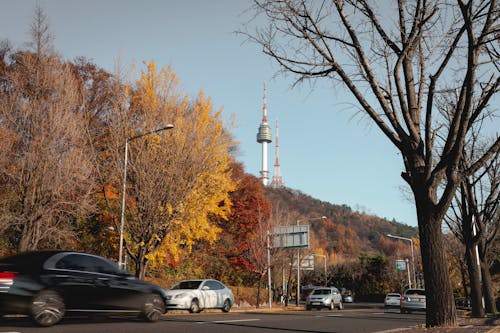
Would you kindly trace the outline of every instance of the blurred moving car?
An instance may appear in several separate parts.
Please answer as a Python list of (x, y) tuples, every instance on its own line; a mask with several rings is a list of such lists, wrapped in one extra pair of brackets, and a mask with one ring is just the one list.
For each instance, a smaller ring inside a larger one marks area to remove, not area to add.
[(384, 307), (388, 308), (391, 307), (400, 307), (401, 294), (397, 293), (387, 293), (384, 300)]
[(354, 299), (352, 295), (350, 294), (343, 294), (342, 297), (343, 302), (346, 303), (353, 303), (354, 301)]
[(229, 312), (234, 302), (234, 297), (232, 291), (222, 283), (219, 281), (211, 279), (203, 279), (201, 280), (185, 280), (180, 282), (167, 291), (167, 298), (166, 307), (170, 310), (188, 310), (192, 313), (200, 313), (203, 309), (216, 308), (220, 309), (224, 312)]
[(321, 287), (313, 290), (309, 295), (306, 300), (306, 309), (311, 310), (312, 308), (316, 308), (320, 309), (324, 307), (333, 310), (337, 306), (339, 310), (343, 309), (342, 297), (338, 289), (334, 287)]
[(25, 314), (30, 316), (37, 325), (44, 326), (50, 326), (59, 322), (68, 313), (92, 313), (135, 314), (147, 321), (157, 321), (165, 311), (166, 291), (162, 288), (133, 277), (125, 271), (119, 269), (116, 264), (102, 257), (90, 254), (68, 251), (39, 251), (24, 253), (9, 257), (0, 259), (0, 314)]
[(405, 290), (405, 291), (401, 297), (400, 302), (400, 313), (410, 313), (413, 311), (426, 311), (426, 297), (424, 289), (416, 288), (412, 288), (414, 289), (409, 289)]

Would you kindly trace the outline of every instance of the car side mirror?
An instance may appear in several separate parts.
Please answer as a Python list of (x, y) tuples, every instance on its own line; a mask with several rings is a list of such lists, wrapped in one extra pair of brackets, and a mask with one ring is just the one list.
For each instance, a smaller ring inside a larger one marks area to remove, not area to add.
[(207, 291), (205, 290), (210, 290), (210, 287), (206, 286), (204, 286), (203, 285), (202, 290)]

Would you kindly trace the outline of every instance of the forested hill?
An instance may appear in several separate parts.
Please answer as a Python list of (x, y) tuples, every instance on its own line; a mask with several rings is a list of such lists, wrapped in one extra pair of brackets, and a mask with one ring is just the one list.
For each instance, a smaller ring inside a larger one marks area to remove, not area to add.
[[(273, 213), (277, 218), (279, 224), (294, 225), (299, 218), (304, 225), (308, 218), (315, 218), (309, 222), (312, 231), (311, 242), (313, 247), (324, 248), (329, 253), (339, 254), (345, 256), (356, 256), (363, 252), (369, 252), (384, 253), (384, 245), (388, 240), (386, 235), (391, 234), (406, 237), (418, 237), (418, 228), (364, 213), (353, 211), (348, 205), (337, 205), (316, 199), (299, 191), (284, 187), (280, 188), (267, 187), (266, 194), (273, 207)], [(322, 220), (316, 219), (323, 216), (327, 218)]]

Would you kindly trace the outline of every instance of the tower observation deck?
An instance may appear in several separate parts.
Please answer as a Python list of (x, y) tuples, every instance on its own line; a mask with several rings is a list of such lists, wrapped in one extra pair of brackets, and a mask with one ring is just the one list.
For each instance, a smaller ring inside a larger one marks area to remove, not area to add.
[(263, 116), (257, 135), (257, 142), (261, 144), (262, 148), (262, 161), (260, 174), (260, 178), (265, 186), (269, 183), (268, 158), (268, 144), (272, 142), (272, 136), (271, 129), (268, 123), (267, 116), (266, 86), (265, 81), (264, 84), (263, 110)]

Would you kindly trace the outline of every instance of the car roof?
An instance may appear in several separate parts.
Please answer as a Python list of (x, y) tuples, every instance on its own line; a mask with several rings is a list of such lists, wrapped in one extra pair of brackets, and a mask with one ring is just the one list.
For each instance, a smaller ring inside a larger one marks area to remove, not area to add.
[(43, 250), (39, 251), (32, 251), (24, 252), (5, 257), (0, 259), (0, 263), (13, 263), (22, 262), (28, 260), (32, 262), (42, 262), (57, 253), (66, 252), (62, 250)]
[(83, 255), (98, 256), (93, 254), (76, 251), (68, 250), (38, 250), (36, 251), (29, 251), (20, 253), (10, 256), (5, 257), (0, 259), (0, 266), (4, 266), (16, 267), (16, 269), (31, 271), (41, 269), (46, 262), (51, 258), (59, 254), (79, 254)]
[(56, 250), (44, 250), (40, 251), (31, 251), (19, 253), (11, 256), (5, 257), (0, 259), (0, 267), (10, 267), (11, 269), (15, 267), (16, 270), (23, 271), (36, 271), (41, 269), (43, 265), (49, 258), (58, 253), (66, 252), (68, 251)]

